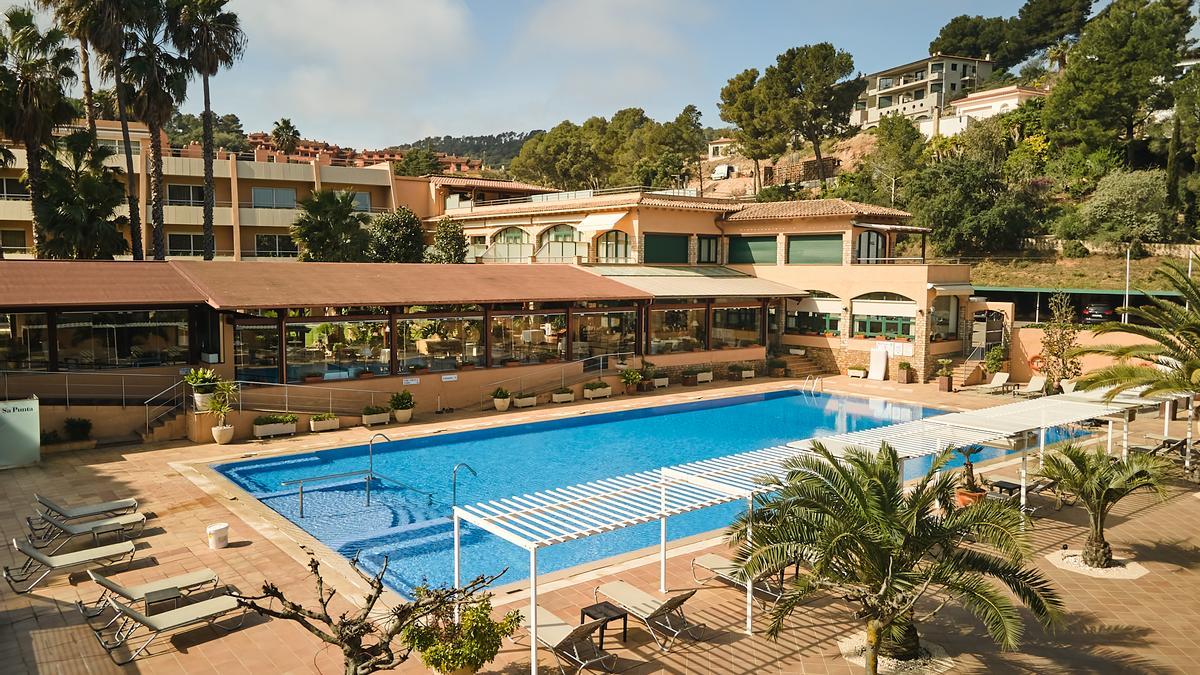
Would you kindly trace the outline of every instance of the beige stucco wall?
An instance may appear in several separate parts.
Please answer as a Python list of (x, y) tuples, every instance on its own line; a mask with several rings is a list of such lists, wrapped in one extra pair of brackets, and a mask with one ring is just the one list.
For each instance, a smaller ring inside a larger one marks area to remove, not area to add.
[[(1033, 373), (1029, 365), (1029, 359), (1042, 353), (1042, 342), (1045, 333), (1044, 329), (1023, 327), (1013, 330), (1010, 354), (1010, 374), (1013, 381), (1027, 382)], [(1080, 347), (1107, 344), (1123, 345), (1148, 344), (1149, 341), (1141, 337), (1123, 333), (1112, 333), (1100, 335), (1088, 330), (1078, 333), (1077, 342)], [(1114, 360), (1102, 355), (1086, 355), (1081, 358), (1081, 366), (1084, 373), (1111, 365)]]

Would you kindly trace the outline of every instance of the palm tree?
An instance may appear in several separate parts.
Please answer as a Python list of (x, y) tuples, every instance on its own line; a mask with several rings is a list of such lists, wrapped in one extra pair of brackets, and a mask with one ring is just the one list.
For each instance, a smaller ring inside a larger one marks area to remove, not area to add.
[(55, 22), (65, 33), (78, 42), (78, 52), (79, 70), (82, 88), (85, 118), (89, 129), (94, 137), (96, 133), (96, 108), (94, 102), (91, 75), (88, 30), (94, 19), (91, 14), (95, 8), (94, 4), (86, 0), (35, 0), (39, 8), (52, 10)]
[(169, 50), (166, 19), (162, 11), (145, 12), (128, 30), (124, 65), (129, 87), (133, 95), (129, 103), (135, 115), (147, 125), (150, 137), (150, 179), (151, 217), (153, 232), (154, 258), (160, 260), (165, 258), (165, 246), (163, 212), (165, 198), (162, 161), (162, 129), (178, 106), (186, 97), (187, 82), (190, 71), (187, 60)]
[(282, 118), (275, 123), (271, 133), (272, 139), (279, 151), (285, 155), (289, 155), (294, 153), (300, 139), (300, 133), (289, 118)]
[(366, 261), (370, 237), (364, 226), (370, 221), (368, 214), (355, 210), (354, 194), (348, 191), (318, 190), (300, 202), (301, 212), (291, 228), (291, 235), (301, 249), (300, 260), (334, 262), (353, 262)]
[(81, 130), (55, 140), (55, 151), (46, 158), (46, 191), (49, 204), (46, 213), (45, 227), (47, 235), (44, 247), (46, 257), (68, 259), (110, 259), (127, 251), (128, 245), (122, 233), (128, 217), (115, 215), (115, 211), (124, 201), (124, 187), (118, 178), (119, 170), (106, 166), (104, 162), (116, 152), (112, 147), (97, 144), (93, 132)]
[(32, 242), (35, 253), (39, 255), (46, 206), (43, 167), (43, 148), (51, 142), (54, 128), (71, 120), (75, 114), (66, 94), (66, 88), (76, 77), (71, 65), (75, 55), (64, 44), (67, 35), (58, 29), (39, 30), (30, 8), (14, 7), (5, 12), (3, 30), (0, 34), (0, 70), (5, 71), (0, 99), (0, 131), (25, 147), (27, 165), (26, 176), (32, 211)]
[(920, 601), (935, 594), (956, 602), (982, 620), (993, 639), (1008, 649), (1018, 645), (1023, 625), (1010, 597), (991, 581), (1000, 581), (1046, 626), (1058, 621), (1063, 607), (1057, 592), (1037, 569), (1024, 566), (1032, 551), (1030, 528), (1025, 516), (1012, 506), (989, 500), (957, 508), (953, 494), (959, 476), (942, 470), (953, 454), (949, 448), (936, 456), (926, 474), (906, 490), (897, 453), (884, 442), (877, 452), (852, 447), (840, 458), (814, 443), (814, 455), (793, 459), (786, 466), (786, 477), (764, 479), (765, 492), (749, 516), (742, 515), (731, 528), (731, 539), (740, 544), (737, 559), (750, 579), (803, 562), (806, 568), (790, 582), (772, 612), (768, 636), (778, 637), (788, 616), (818, 593), (841, 597), (857, 606), (855, 616), (865, 621), (867, 674), (876, 674), (880, 650), (911, 658), (918, 652), (915, 612)]
[(203, 86), (202, 141), (204, 168), (204, 184), (203, 225), (204, 239), (203, 256), (206, 261), (214, 258), (214, 230), (213, 226), (214, 188), (213, 165), (214, 161), (213, 114), (211, 107), (209, 80), (222, 68), (230, 67), (242, 54), (246, 41), (235, 13), (223, 11), (228, 0), (174, 0), (171, 5), (172, 42), (187, 57), (193, 70), (201, 76)]
[(1071, 350), (1072, 355), (1096, 354), (1107, 356), (1115, 360), (1113, 364), (1090, 372), (1079, 380), (1078, 387), (1085, 390), (1106, 387), (1109, 400), (1127, 389), (1144, 388), (1142, 395), (1195, 393), (1200, 390), (1200, 285), (1188, 278), (1186, 267), (1170, 261), (1155, 271), (1155, 276), (1166, 281), (1182, 297), (1168, 300), (1152, 295), (1145, 295), (1146, 304), (1117, 310), (1133, 319), (1128, 323), (1108, 322), (1092, 329), (1098, 334), (1125, 333), (1141, 337), (1144, 341), (1130, 345), (1099, 345)]
[(1066, 40), (1060, 40), (1046, 49), (1046, 57), (1049, 62), (1054, 65), (1056, 73), (1060, 75), (1066, 68), (1071, 46), (1070, 42)]
[(93, 9), (88, 14), (86, 33), (90, 43), (99, 57), (102, 71), (113, 79), (116, 114), (120, 122), (126, 169), (126, 197), (129, 213), (129, 233), (133, 260), (144, 259), (141, 216), (137, 186), (134, 179), (134, 167), (131, 137), (129, 129), (124, 68), (126, 31), (127, 23), (132, 23), (142, 14), (154, 10), (152, 0), (88, 0)]
[(1044, 458), (1040, 476), (1056, 482), (1061, 491), (1075, 495), (1088, 512), (1090, 521), (1089, 531), (1082, 557), (1083, 564), (1097, 568), (1109, 567), (1112, 562), (1112, 550), (1104, 536), (1105, 521), (1113, 506), (1128, 495), (1140, 491), (1152, 491), (1165, 498), (1163, 483), (1175, 470), (1169, 459), (1138, 453), (1119, 460), (1108, 455), (1101, 449), (1088, 450), (1074, 444), (1067, 444)]

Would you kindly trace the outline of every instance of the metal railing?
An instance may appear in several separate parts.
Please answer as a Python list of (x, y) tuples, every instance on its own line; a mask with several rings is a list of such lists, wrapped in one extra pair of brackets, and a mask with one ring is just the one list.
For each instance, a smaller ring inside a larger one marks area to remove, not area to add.
[(853, 260), (853, 264), (903, 264), (922, 265), (927, 264), (927, 258), (920, 256), (895, 257), (855, 256)]
[(379, 405), (390, 397), (390, 392), (333, 387), (242, 381), (235, 381), (239, 390), (238, 410), (292, 413), (327, 413), (359, 415), (364, 407)]
[(61, 402), (66, 405), (90, 403), (119, 403), (122, 407), (142, 404), (148, 396), (154, 395), (164, 390), (164, 384), (175, 384), (182, 381), (179, 375), (139, 373), (123, 373), (100, 371), (52, 371), (4, 370), (0, 372), (0, 385), (5, 399), (24, 398), (35, 395), (46, 404), (57, 404)]
[(697, 191), (693, 189), (658, 188), (649, 186), (634, 185), (614, 187), (545, 193), (519, 197), (491, 200), (477, 200), (471, 203), (461, 205), (459, 209), (471, 210), (477, 207), (510, 204), (553, 202), (588, 198), (607, 195), (647, 193), (672, 196), (695, 197), (699, 196)]
[(144, 402), (145, 410), (145, 433), (149, 434), (152, 428), (158, 421), (175, 414), (182, 410), (186, 410), (188, 397), (187, 386), (185, 382), (181, 380), (152, 396)]
[(375, 433), (368, 442), (368, 458), (369, 464), (367, 469), (308, 477), (281, 482), (281, 487), (298, 486), (299, 510), (299, 517), (304, 518), (304, 487), (306, 483), (310, 483), (359, 476), (364, 476), (365, 506), (370, 508), (371, 502), (371, 481), (376, 480), (383, 482), (389, 482), (405, 490), (417, 493), (425, 496), (427, 505), (432, 505), (434, 500), (434, 493), (417, 488), (391, 477), (375, 472), (373, 466), (374, 442), (379, 437), (391, 443), (391, 438), (381, 433)]
[[(629, 357), (635, 356), (635, 352), (617, 352), (591, 356), (581, 360), (573, 361), (561, 365), (555, 374), (521, 375), (496, 381), (480, 386), (480, 411), (491, 399), (491, 394), (496, 388), (516, 383), (512, 393), (526, 393), (536, 395), (583, 381), (605, 377), (609, 360), (617, 359), (617, 363), (623, 365)], [(573, 373), (568, 383), (567, 369), (582, 369), (578, 374)], [(618, 372), (623, 368), (612, 368), (612, 373)]]
[(453, 467), (452, 474), (452, 508), (457, 506), (457, 473), (460, 468), (465, 468), (470, 472), (472, 476), (478, 476), (477, 472), (468, 464), (464, 462), (459, 462)]
[(370, 470), (360, 470), (356, 471), (302, 478), (289, 481), (280, 482), (281, 487), (289, 487), (293, 485), (298, 485), (299, 505), (299, 517), (304, 518), (304, 484), (309, 483), (358, 476), (365, 476), (366, 494), (366, 506), (370, 506), (370, 484), (372, 476)]

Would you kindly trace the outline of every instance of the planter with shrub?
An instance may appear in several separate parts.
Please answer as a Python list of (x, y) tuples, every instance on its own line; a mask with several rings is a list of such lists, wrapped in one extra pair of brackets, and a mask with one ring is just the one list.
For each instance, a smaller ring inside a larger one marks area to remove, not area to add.
[(184, 381), (192, 387), (195, 409), (200, 410), (206, 410), (208, 402), (216, 388), (217, 383), (221, 381), (220, 376), (211, 369), (191, 369), (184, 377)]
[(566, 387), (555, 390), (551, 395), (551, 400), (555, 403), (569, 403), (575, 401), (575, 395), (572, 389)]
[(258, 439), (282, 435), (294, 435), (297, 429), (297, 415), (291, 414), (269, 414), (256, 417), (253, 424), (253, 435)]
[(234, 382), (222, 380), (215, 385), (215, 389), (210, 396), (206, 407), (207, 411), (215, 416), (216, 424), (210, 429), (215, 442), (220, 445), (227, 444), (233, 440), (235, 426), (226, 424), (227, 416), (233, 411), (233, 406), (237, 401), (239, 392), (238, 385)]
[(340, 428), (340, 420), (338, 416), (330, 411), (325, 413), (319, 413), (311, 416), (309, 421), (310, 431), (315, 433), (316, 432), (335, 430)]
[(950, 359), (938, 359), (939, 367), (937, 371), (937, 380), (939, 391), (946, 392), (953, 392), (953, 374), (952, 365), (953, 361)]
[(983, 447), (976, 445), (955, 448), (955, 452), (963, 457), (964, 462), (959, 475), (959, 483), (955, 491), (955, 499), (958, 506), (963, 507), (972, 505), (981, 501), (986, 497), (985, 487), (975, 475), (971, 457), (982, 451)]
[(74, 442), (85, 441), (90, 438), (93, 424), (90, 419), (73, 417), (64, 419), (64, 433), (68, 442)]
[(786, 376), (786, 361), (778, 358), (772, 358), (767, 361), (767, 368), (771, 377), (782, 377)]
[(361, 419), (364, 426), (370, 426), (378, 424), (385, 424), (391, 419), (391, 411), (388, 407), (369, 405), (362, 409)]
[(492, 392), (492, 398), (495, 409), (502, 412), (508, 410), (511, 403), (511, 393), (502, 387), (499, 387)]
[(399, 423), (406, 423), (411, 420), (415, 406), (415, 400), (411, 393), (407, 390), (391, 394), (389, 405), (393, 413), (395, 421)]
[(521, 392), (514, 395), (512, 399), (513, 405), (517, 408), (523, 408), (534, 407), (537, 402), (537, 398), (536, 394), (532, 393)]
[(897, 371), (896, 378), (898, 383), (903, 384), (911, 384), (914, 380), (914, 371), (910, 363), (906, 361), (902, 361), (897, 364)]
[(644, 380), (641, 371), (630, 368), (621, 371), (621, 380), (625, 387), (625, 394), (630, 395), (637, 393), (638, 385)]
[(747, 364), (735, 363), (728, 366), (729, 378), (736, 381), (741, 380), (745, 380), (754, 378), (755, 373), (753, 369), (748, 368)]
[(682, 384), (685, 386), (697, 386), (699, 369), (689, 368), (683, 371), (681, 377)]
[(612, 387), (603, 381), (596, 381), (585, 384), (583, 388), (583, 395), (585, 399), (593, 399), (610, 397), (612, 393)]
[(712, 382), (714, 378), (714, 374), (712, 370), (707, 368), (703, 368), (698, 370), (696, 377), (698, 383)]

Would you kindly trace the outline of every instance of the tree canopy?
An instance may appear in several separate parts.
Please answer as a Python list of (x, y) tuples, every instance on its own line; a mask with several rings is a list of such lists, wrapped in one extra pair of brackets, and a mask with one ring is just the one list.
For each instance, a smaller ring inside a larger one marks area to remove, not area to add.
[(441, 173), (441, 165), (437, 154), (429, 148), (417, 147), (405, 151), (401, 160), (394, 163), (393, 169), (396, 175), (407, 176), (423, 176)]
[(47, 205), (43, 221), (46, 237), (41, 254), (48, 258), (71, 259), (109, 259), (127, 252), (129, 247), (122, 231), (129, 221), (125, 215), (116, 215), (117, 208), (125, 203), (124, 185), (118, 177), (121, 172), (105, 165), (105, 161), (116, 153), (110, 146), (96, 144), (93, 132), (81, 130), (57, 139), (52, 146), (55, 152), (47, 153), (44, 161)]
[(432, 247), (426, 254), (426, 262), (444, 264), (460, 264), (465, 263), (469, 250), (468, 242), (465, 236), (461, 225), (447, 217), (443, 217), (436, 225)]
[(409, 208), (401, 206), (395, 211), (376, 215), (371, 220), (368, 230), (370, 241), (368, 249), (368, 258), (373, 262), (418, 263), (423, 261), (425, 251), (423, 226), (419, 218)]
[(1010, 68), (1024, 61), (1037, 52), (1048, 48), (1066, 38), (1070, 38), (1079, 34), (1088, 18), (1094, 0), (1027, 0), (1014, 18), (962, 15), (956, 16), (943, 26), (929, 47), (931, 54), (937, 53), (978, 58), (991, 58), (998, 69)]
[(348, 191), (318, 190), (299, 202), (300, 213), (291, 228), (291, 235), (301, 250), (299, 258), (303, 261), (332, 262), (366, 262), (370, 236), (365, 227), (369, 216), (355, 209), (354, 193)]
[[(218, 115), (214, 112), (214, 146), (233, 152), (242, 152), (250, 149), (248, 139), (239, 117), (235, 114)], [(172, 145), (180, 146), (202, 141), (202, 121), (200, 116), (188, 113), (176, 112), (167, 123), (164, 128)]]

